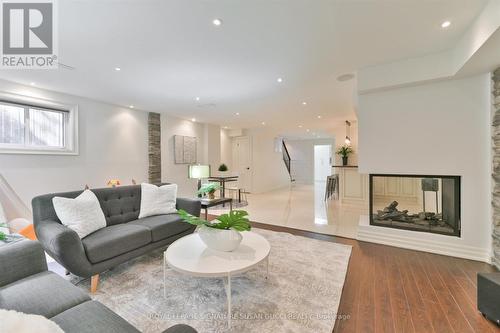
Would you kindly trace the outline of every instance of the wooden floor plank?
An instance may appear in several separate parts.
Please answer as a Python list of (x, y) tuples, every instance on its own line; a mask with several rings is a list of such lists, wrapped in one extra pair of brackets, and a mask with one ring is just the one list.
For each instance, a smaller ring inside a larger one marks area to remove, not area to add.
[(293, 234), (306, 237), (349, 245), (353, 247), (345, 283), (338, 312), (340, 316), (349, 316), (349, 319), (337, 319), (334, 329), (334, 333), (355, 332), (450, 332), (464, 333), (479, 332), (500, 332), (497, 326), (480, 315), (476, 307), (476, 273), (497, 271), (493, 266), (484, 263), (369, 243), (338, 237), (284, 227), (251, 222), (255, 227)]

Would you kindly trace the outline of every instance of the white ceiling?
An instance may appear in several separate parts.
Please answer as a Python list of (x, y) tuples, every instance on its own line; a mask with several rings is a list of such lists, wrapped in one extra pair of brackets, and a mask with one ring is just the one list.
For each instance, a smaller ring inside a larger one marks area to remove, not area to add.
[[(59, 2), (59, 59), (76, 70), (0, 70), (0, 78), (27, 84), (33, 81), (39, 87), (92, 98), (120, 105), (135, 105), (137, 109), (168, 113), (189, 119), (195, 117), (198, 121), (243, 128), (262, 126), (261, 122), (287, 133), (305, 133), (306, 128), (324, 134), (346, 119), (354, 119), (354, 80), (339, 83), (335, 78), (342, 74), (355, 72), (358, 68), (441, 51), (453, 46), (485, 5), (485, 0), (200, 0), (65, 0)], [(211, 23), (214, 18), (222, 18), (223, 24), (218, 28)], [(450, 19), (452, 26), (442, 30), (440, 23)], [(275, 82), (278, 77), (284, 78), (282, 83)], [(113, 69), (118, 66), (123, 70), (118, 72)]]

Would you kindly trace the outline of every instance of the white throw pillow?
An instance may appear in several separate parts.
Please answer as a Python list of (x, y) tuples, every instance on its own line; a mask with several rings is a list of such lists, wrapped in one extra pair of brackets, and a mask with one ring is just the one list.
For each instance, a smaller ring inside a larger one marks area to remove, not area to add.
[(102, 228), (106, 227), (106, 222), (105, 217), (98, 200), (94, 193), (89, 190), (84, 190), (79, 196), (74, 199), (61, 197), (55, 197), (52, 199), (55, 211), (62, 224), (74, 230), (80, 238), (82, 238), (93, 232)]
[(164, 185), (159, 187), (153, 184), (141, 183), (141, 202), (139, 218), (143, 218), (149, 216), (176, 213), (177, 185), (175, 184)]
[(41, 333), (64, 333), (64, 331), (54, 322), (40, 315), (27, 314), (10, 310), (0, 309), (0, 331), (4, 333), (30, 333), (34, 332)]

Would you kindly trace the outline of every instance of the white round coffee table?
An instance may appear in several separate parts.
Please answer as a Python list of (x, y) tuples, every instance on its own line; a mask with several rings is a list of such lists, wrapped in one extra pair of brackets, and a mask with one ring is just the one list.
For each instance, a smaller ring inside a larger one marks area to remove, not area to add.
[(270, 251), (270, 244), (265, 238), (253, 232), (242, 232), (243, 239), (238, 249), (231, 252), (224, 252), (208, 249), (197, 233), (192, 234), (181, 238), (172, 243), (164, 253), (164, 297), (166, 297), (166, 274), (167, 266), (178, 272), (192, 276), (201, 277), (218, 277), (227, 278), (226, 290), (228, 306), (228, 324), (231, 328), (231, 277), (237, 274), (245, 272), (256, 266), (264, 261), (266, 262), (266, 279), (269, 272), (269, 263), (268, 259)]

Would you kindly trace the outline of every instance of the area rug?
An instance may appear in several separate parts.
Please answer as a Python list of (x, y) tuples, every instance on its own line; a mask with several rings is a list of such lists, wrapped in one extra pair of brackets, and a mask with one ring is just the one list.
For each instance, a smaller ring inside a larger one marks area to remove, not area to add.
[[(130, 261), (110, 271), (101, 274), (99, 289), (92, 297), (109, 307), (144, 333), (157, 333), (177, 323), (184, 323), (192, 326), (201, 333), (214, 332), (298, 332), (331, 333), (334, 327), (351, 251), (350, 246), (254, 228), (253, 230), (268, 239), (271, 245), (271, 251), (269, 259), (269, 277), (265, 280), (265, 264), (232, 279), (232, 306), (233, 312), (232, 329), (228, 330), (227, 321), (226, 294), (223, 280), (219, 278), (194, 278), (169, 270), (167, 276), (167, 297), (163, 298), (163, 280), (162, 251), (157, 251)], [(88, 290), (90, 284), (86, 279), (78, 285)]]

